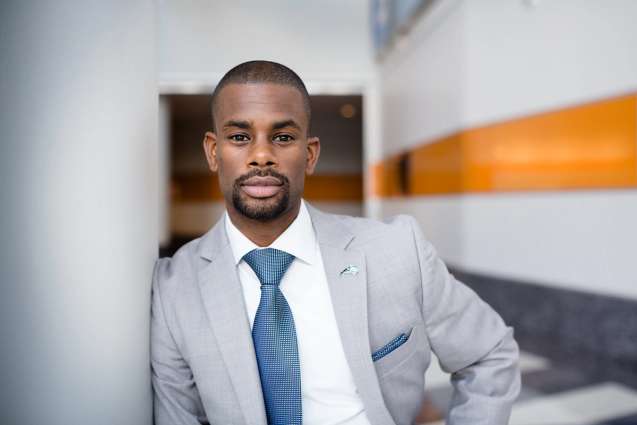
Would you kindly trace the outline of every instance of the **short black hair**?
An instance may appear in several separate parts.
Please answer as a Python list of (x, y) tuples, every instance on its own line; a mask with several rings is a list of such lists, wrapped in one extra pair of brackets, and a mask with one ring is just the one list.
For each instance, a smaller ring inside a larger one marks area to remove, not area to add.
[(279, 63), (265, 60), (255, 60), (242, 63), (234, 67), (223, 76), (213, 91), (211, 101), (211, 107), (213, 131), (215, 130), (214, 115), (218, 96), (221, 91), (226, 85), (233, 84), (270, 83), (290, 86), (298, 90), (302, 96), (303, 104), (308, 120), (308, 133), (310, 128), (311, 114), (310, 98), (305, 85), (300, 77), (291, 69)]

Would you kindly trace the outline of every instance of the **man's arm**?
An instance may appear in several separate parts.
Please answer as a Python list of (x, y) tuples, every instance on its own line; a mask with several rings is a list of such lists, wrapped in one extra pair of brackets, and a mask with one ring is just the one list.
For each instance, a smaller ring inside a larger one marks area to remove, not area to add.
[(160, 288), (160, 281), (170, 259), (159, 259), (155, 266), (152, 289), (151, 338), (151, 354), (152, 382), (154, 393), (154, 409), (155, 425), (199, 425), (208, 423), (192, 373), (187, 363), (183, 358), (167, 325)]
[(438, 358), (443, 370), (450, 373), (454, 391), (447, 421), (451, 425), (502, 425), (508, 423), (512, 405), (520, 390), (519, 352), (517, 344), (513, 338), (513, 329), (506, 326), (498, 314), (471, 290), (451, 275), (431, 244), (425, 239), (417, 223), (411, 218), (411, 224), (418, 253), (422, 279), (423, 299), (423, 314), (431, 347)]

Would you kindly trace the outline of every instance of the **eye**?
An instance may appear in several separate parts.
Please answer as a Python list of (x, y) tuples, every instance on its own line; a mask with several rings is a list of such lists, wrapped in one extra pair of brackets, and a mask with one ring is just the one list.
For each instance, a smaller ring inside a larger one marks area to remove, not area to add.
[(286, 134), (279, 134), (274, 137), (274, 141), (280, 142), (283, 143), (288, 143), (293, 141), (294, 140), (293, 136)]
[(249, 141), (249, 137), (247, 135), (243, 134), (235, 134), (228, 136), (228, 139), (232, 140), (232, 141), (240, 143)]

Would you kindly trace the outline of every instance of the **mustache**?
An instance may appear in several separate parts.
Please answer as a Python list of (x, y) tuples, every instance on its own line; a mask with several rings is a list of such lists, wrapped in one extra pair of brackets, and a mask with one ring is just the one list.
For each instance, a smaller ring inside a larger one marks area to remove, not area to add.
[(254, 169), (247, 173), (242, 175), (236, 179), (234, 183), (235, 187), (241, 186), (244, 182), (253, 177), (273, 177), (281, 181), (284, 186), (289, 186), (289, 179), (284, 175), (270, 168), (265, 169)]

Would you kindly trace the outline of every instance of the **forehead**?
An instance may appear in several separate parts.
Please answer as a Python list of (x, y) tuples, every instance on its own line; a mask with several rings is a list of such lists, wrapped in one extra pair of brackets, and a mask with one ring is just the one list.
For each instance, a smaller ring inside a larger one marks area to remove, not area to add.
[(295, 88), (290, 86), (270, 83), (259, 83), (237, 84), (232, 83), (226, 86), (218, 93), (214, 113), (215, 122), (222, 125), (227, 120), (270, 120), (293, 119), (303, 126), (307, 126), (307, 118), (301, 93)]

